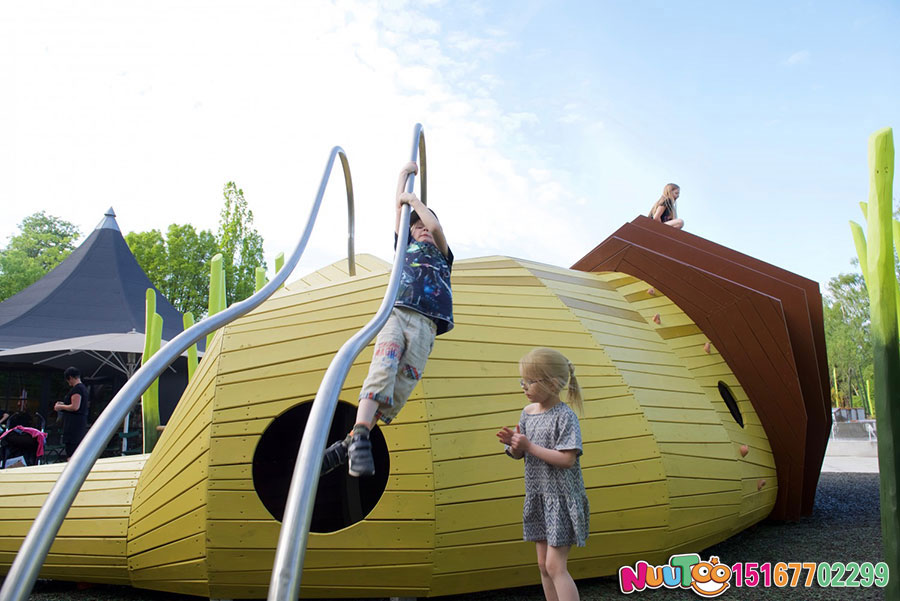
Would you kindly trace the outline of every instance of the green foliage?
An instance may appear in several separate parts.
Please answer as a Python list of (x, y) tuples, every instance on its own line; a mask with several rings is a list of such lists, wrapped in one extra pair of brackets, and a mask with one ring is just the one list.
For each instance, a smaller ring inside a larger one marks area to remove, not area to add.
[(75, 249), (74, 242), (80, 235), (78, 228), (72, 223), (40, 211), (25, 218), (19, 225), (20, 233), (10, 237), (8, 246), (0, 252), (0, 301), (11, 297), (38, 280), (64, 260)]
[(223, 188), (224, 205), (220, 214), (218, 237), (218, 247), (223, 256), (226, 279), (226, 294), (227, 306), (244, 299), (255, 293), (255, 271), (257, 266), (266, 267), (263, 257), (263, 239), (253, 226), (253, 213), (249, 208), (242, 189), (238, 188), (234, 182), (227, 182)]
[(853, 396), (865, 396), (865, 380), (873, 378), (874, 370), (872, 351), (872, 342), (869, 319), (869, 305), (868, 290), (861, 274), (840, 274), (829, 281), (824, 299), (824, 322), (828, 356), (829, 374), (836, 373), (838, 380), (838, 398), (834, 399), (836, 405), (851, 406)]
[(165, 237), (156, 229), (146, 232), (129, 232), (125, 239), (141, 267), (158, 290), (182, 313), (191, 312), (195, 315), (204, 316), (206, 311), (209, 281), (208, 265), (212, 256), (218, 252), (215, 236), (208, 230), (196, 231), (192, 225), (171, 224), (168, 229)]
[(171, 224), (164, 236), (159, 230), (128, 233), (125, 238), (139, 264), (159, 291), (182, 313), (191, 312), (199, 320), (207, 314), (210, 279), (210, 263), (214, 255), (222, 253), (225, 270), (227, 306), (254, 294), (256, 279), (255, 271), (258, 266), (266, 267), (263, 258), (263, 239), (253, 226), (253, 216), (242, 191), (232, 182), (228, 182), (223, 189), (224, 203), (220, 216), (219, 230), (217, 236), (207, 229), (198, 231), (191, 225)]

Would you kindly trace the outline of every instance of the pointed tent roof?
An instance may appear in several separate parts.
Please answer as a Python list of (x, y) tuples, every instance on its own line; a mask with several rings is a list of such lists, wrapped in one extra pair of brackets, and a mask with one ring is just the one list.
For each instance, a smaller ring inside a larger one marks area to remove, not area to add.
[(170, 340), (182, 331), (182, 316), (154, 286), (141, 268), (127, 245), (110, 208), (90, 236), (60, 264), (40, 280), (0, 304), (0, 351), (48, 341), (106, 333), (145, 332), (145, 294), (148, 287), (157, 292), (157, 313), (163, 317), (163, 338)]

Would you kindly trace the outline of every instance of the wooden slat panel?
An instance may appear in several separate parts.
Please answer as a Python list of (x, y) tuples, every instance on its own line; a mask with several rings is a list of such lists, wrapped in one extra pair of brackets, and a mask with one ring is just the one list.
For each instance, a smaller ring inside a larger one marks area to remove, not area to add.
[(201, 481), (179, 494), (173, 494), (167, 498), (162, 498), (153, 503), (147, 503), (138, 508), (133, 509), (129, 525), (129, 537), (135, 537), (142, 533), (150, 531), (169, 521), (174, 519), (185, 513), (204, 506), (206, 501), (206, 492), (205, 481)]
[[(495, 499), (437, 506), (435, 524), (437, 533), (442, 533), (488, 527), (498, 525), (520, 522), (524, 497), (508, 497), (510, 498)], [(627, 509), (638, 504), (653, 505), (666, 503), (668, 497), (665, 481), (659, 481), (606, 488), (592, 488), (587, 490), (588, 499), (592, 506), (601, 507), (607, 510)]]
[(142, 569), (134, 569), (131, 573), (136, 586), (151, 586), (157, 590), (172, 590), (164, 587), (156, 588), (161, 583), (169, 582), (173, 585), (180, 582), (187, 584), (192, 582), (196, 584), (203, 583), (206, 587), (207, 567), (205, 559), (195, 559), (162, 566)]
[[(336, 583), (351, 582), (360, 587), (385, 587), (385, 590), (392, 590), (392, 585), (397, 582), (402, 582), (408, 586), (415, 585), (426, 586), (431, 577), (431, 564), (417, 564), (369, 566), (349, 566), (341, 568), (329, 568), (303, 569), (303, 582), (313, 586), (323, 586), (328, 585), (334, 588)], [(209, 574), (210, 578), (215, 580), (220, 590), (228, 590), (228, 586), (232, 584), (244, 586), (254, 584), (267, 586), (271, 578), (271, 567), (260, 571), (231, 570)]]
[(202, 533), (205, 529), (205, 521), (206, 513), (205, 508), (199, 508), (166, 522), (162, 522), (155, 528), (140, 532), (136, 531), (128, 540), (128, 554), (132, 555), (144, 552), (154, 548), (161, 547), (170, 542), (184, 537)]
[[(308, 543), (308, 549), (368, 548), (373, 550), (382, 549), (433, 549), (434, 523), (428, 520), (408, 521), (384, 521), (368, 522), (355, 525), (335, 533), (325, 534), (311, 533)], [(209, 522), (207, 537), (212, 541), (216, 541), (215, 548), (275, 548), (281, 524), (272, 520), (258, 522), (252, 521), (226, 521), (214, 520)]]
[[(125, 557), (125, 539), (83, 538), (66, 537), (68, 538), (57, 538), (51, 546), (50, 553), (58, 558), (63, 557), (67, 558), (80, 555), (119, 557)], [(18, 552), (23, 542), (21, 537), (14, 537), (0, 536), (0, 551), (13, 552)]]
[[(423, 564), (432, 563), (433, 551), (428, 550), (380, 549), (375, 553), (368, 549), (346, 548), (344, 549), (318, 549), (304, 558), (304, 569), (311, 569), (356, 566)], [(246, 570), (271, 570), (274, 563), (275, 549), (221, 549), (215, 548), (208, 551), (208, 559), (210, 566), (222, 566), (211, 571), (225, 571), (225, 566), (240, 566)]]
[(196, 534), (144, 552), (128, 556), (128, 565), (130, 570), (139, 570), (157, 567), (163, 567), (173, 564), (201, 559), (205, 556), (206, 542), (204, 534)]
[[(487, 455), (497, 452), (498, 445), (495, 433), (499, 428), (495, 426), (488, 430), (475, 430), (459, 432), (444, 435), (436, 434), (431, 437), (433, 458), (435, 462)], [(580, 420), (584, 437), (592, 441), (606, 441), (643, 436), (651, 433), (645, 419), (640, 415), (627, 415), (593, 420), (589, 419)]]
[[(435, 553), (435, 575), (472, 571), (472, 565), (478, 566), (479, 570), (503, 567), (527, 565), (529, 561), (534, 561), (534, 547), (515, 540), (508, 541), (438, 548)], [(586, 553), (593, 551), (598, 554), (596, 550), (614, 548), (618, 554), (645, 552), (659, 547), (665, 539), (664, 529), (644, 529), (619, 532), (592, 533), (589, 538), (591, 546)], [(496, 585), (492, 582), (491, 589)]]
[[(522, 463), (508, 457), (504, 454), (496, 453), (488, 456), (439, 462), (434, 463), (435, 490), (488, 482), (497, 479), (509, 479), (522, 476)], [(660, 456), (655, 442), (651, 436), (643, 437), (602, 442), (589, 442), (584, 444), (584, 455), (579, 459), (583, 469), (601, 465), (609, 465), (622, 462), (642, 460)]]

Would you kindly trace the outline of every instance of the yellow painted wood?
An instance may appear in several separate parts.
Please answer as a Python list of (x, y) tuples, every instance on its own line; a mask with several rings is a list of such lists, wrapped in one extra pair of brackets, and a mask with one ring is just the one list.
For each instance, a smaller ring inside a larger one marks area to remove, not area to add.
[[(438, 548), (435, 552), (435, 564), (441, 567), (435, 574), (465, 572), (473, 563), (485, 569), (514, 566), (526, 566), (534, 563), (535, 550), (533, 544), (523, 544), (516, 540), (502, 542), (473, 544)], [(615, 549), (618, 554), (652, 551), (659, 542), (663, 533), (662, 528), (612, 532), (592, 533), (589, 539), (590, 544), (584, 553), (594, 558), (600, 549)]]
[[(522, 475), (522, 464), (502, 454), (502, 448), (499, 444), (497, 453), (488, 456), (439, 462), (434, 462), (435, 490), (492, 481), (496, 478), (511, 478)], [(584, 454), (581, 458), (582, 469), (600, 465), (610, 465), (626, 461), (633, 461), (659, 456), (657, 447), (651, 436), (630, 439), (600, 442), (592, 442), (584, 444)]]
[[(73, 519), (65, 519), (60, 528), (58, 537), (82, 538), (87, 537), (124, 538), (127, 528), (127, 519), (117, 518), (110, 519), (98, 518), (91, 518)], [(34, 519), (27, 521), (10, 521), (4, 524), (4, 533), (9, 536), (20, 536), (24, 538), (30, 529)]]
[[(494, 434), (500, 426), (516, 424), (525, 401), (519, 386), (518, 359), (535, 345), (559, 347), (574, 363), (584, 396), (582, 469), (592, 509), (589, 546), (571, 552), (570, 570), (581, 578), (607, 574), (638, 559), (664, 561), (672, 549), (717, 542), (765, 517), (778, 495), (774, 459), (753, 407), (718, 352), (702, 352), (706, 337), (668, 297), (647, 295), (647, 284), (624, 274), (585, 273), (500, 256), (458, 261), (453, 269), (455, 328), (437, 339), (422, 381), (394, 425), (382, 428), (390, 455), (389, 481), (376, 507), (364, 520), (336, 532), (310, 535), (302, 593), (317, 596), (423, 596), (537, 583), (533, 545), (522, 544), (523, 463), (506, 457)], [(220, 330), (152, 454), (97, 466), (62, 530), (48, 565), (64, 578), (83, 570), (93, 579), (128, 579), (142, 587), (226, 598), (265, 597), (280, 524), (269, 515), (256, 493), (252, 465), (260, 437), (283, 412), (312, 399), (334, 353), (375, 312), (388, 281), (388, 263), (360, 254), (357, 277), (350, 277), (342, 260), (288, 285), (250, 314)], [(60, 473), (60, 468), (23, 469), (15, 481), (0, 473), (0, 527), (8, 526), (0, 539), (0, 568)], [(338, 398), (354, 406), (372, 354), (372, 343), (355, 360)], [(734, 423), (715, 386), (720, 379), (731, 386), (745, 419), (745, 429)], [(740, 457), (740, 444), (750, 445), (748, 458)], [(770, 483), (757, 491), (758, 478)], [(651, 322), (657, 312), (663, 324)]]
[(127, 568), (124, 564), (120, 566), (92, 567), (77, 566), (67, 567), (48, 567), (41, 570), (40, 578), (45, 579), (81, 582), (88, 581), (99, 583), (118, 585), (130, 585)]
[[(368, 549), (346, 548), (344, 549), (319, 549), (304, 562), (305, 567), (311, 569), (353, 566), (402, 565), (428, 563), (433, 562), (433, 551), (396, 549), (379, 549), (377, 554)], [(270, 570), (274, 563), (274, 549), (227, 549), (211, 548), (208, 553), (210, 565), (225, 566), (240, 566), (247, 571)]]
[(147, 569), (157, 567), (165, 567), (172, 564), (188, 561), (195, 561), (205, 556), (205, 534), (197, 534), (142, 552), (130, 555), (128, 559), (129, 570)]
[[(132, 569), (132, 578), (136, 584), (141, 585), (146, 581), (157, 582), (163, 582), (168, 581), (172, 583), (181, 582), (187, 583), (192, 582), (197, 582), (198, 575), (206, 575), (205, 561), (202, 559), (195, 559), (186, 561), (178, 562), (166, 566), (141, 569)], [(159, 589), (157, 590), (169, 590), (171, 589)]]
[[(191, 509), (202, 504), (205, 497), (205, 492), (207, 468), (206, 463), (201, 454), (201, 460), (195, 462), (192, 469), (186, 469), (175, 472), (173, 477), (160, 486), (158, 494), (154, 494), (142, 497), (141, 502), (136, 501), (133, 507), (131, 517), (131, 524), (136, 525), (147, 516), (157, 511), (178, 514), (180, 508)], [(179, 507), (173, 507), (171, 503), (177, 499)], [(191, 502), (191, 507), (185, 508), (185, 504)]]
[[(211, 598), (210, 589), (205, 578), (197, 580), (176, 580), (172, 581), (164, 580), (153, 580), (152, 588), (161, 591)], [(146, 586), (143, 588), (151, 588)]]
[(156, 548), (183, 537), (196, 535), (204, 532), (204, 519), (205, 508), (199, 508), (165, 522), (155, 529), (130, 536), (128, 542), (128, 554), (132, 555)]

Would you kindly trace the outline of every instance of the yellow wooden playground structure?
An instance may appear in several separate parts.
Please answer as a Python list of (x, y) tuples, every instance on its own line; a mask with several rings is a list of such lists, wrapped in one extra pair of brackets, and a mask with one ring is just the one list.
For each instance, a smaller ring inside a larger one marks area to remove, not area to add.
[[(356, 479), (339, 469), (317, 480), (323, 445), (347, 434), (372, 353), (371, 332), (396, 298), (402, 248), (392, 264), (352, 251), (352, 186), (343, 150), (334, 147), (304, 236), (283, 270), (256, 295), (186, 330), (142, 366), (100, 416), (70, 463), (0, 470), (0, 572), (9, 574), (0, 593), (1, 601), (23, 601), (36, 577), (116, 584), (222, 599), (308, 597), (427, 597), (539, 583), (533, 544), (522, 542), (523, 466), (505, 455), (494, 433), (516, 423), (525, 401), (519, 385), (518, 359), (537, 345), (559, 348), (576, 366), (584, 397), (582, 469), (592, 512), (587, 547), (572, 549), (568, 568), (575, 578), (608, 575), (639, 560), (659, 565), (675, 553), (700, 551), (765, 518), (794, 519), (811, 512), (830, 422), (821, 301), (817, 284), (682, 231), (640, 217), (621, 228), (569, 269), (501, 256), (456, 261), (452, 276), (455, 327), (437, 340), (419, 385), (396, 421), (372, 431), (376, 476)], [(94, 461), (132, 404), (167, 364), (199, 337), (218, 329), (152, 454)], [(301, 255), (336, 157), (342, 160), (351, 218), (349, 257), (278, 289)], [(419, 158), (425, 200), (424, 138), (416, 125), (412, 159)], [(332, 379), (332, 368), (345, 355), (344, 373)], [(295, 491), (308, 484), (309, 503)], [(402, 209), (401, 227), (408, 226), (408, 208)], [(324, 390), (333, 404), (321, 411)]]
[[(772, 451), (751, 403), (725, 361), (681, 309), (645, 282), (620, 273), (587, 273), (502, 257), (458, 261), (453, 274), (456, 328), (438, 340), (423, 379), (398, 420), (383, 428), (376, 489), (353, 490), (344, 474), (327, 475), (320, 487), (301, 592), (311, 597), (429, 596), (538, 583), (532, 545), (521, 542), (522, 464), (508, 459), (493, 435), (500, 426), (515, 424), (524, 401), (518, 386), (517, 360), (531, 347), (545, 345), (562, 349), (577, 366), (585, 397), (583, 470), (592, 510), (589, 546), (573, 550), (569, 569), (576, 578), (609, 574), (639, 559), (664, 561), (674, 552), (703, 549), (768, 516), (778, 491)], [(351, 332), (362, 326), (381, 301), (390, 265), (372, 257), (359, 256), (356, 277), (348, 277), (344, 261), (318, 271), (279, 292), (257, 310), (220, 330), (152, 455), (99, 461), (75, 500), (40, 574), (45, 578), (118, 583), (216, 598), (264, 598), (279, 530), (278, 495), (282, 506), (298, 443), (275, 434), (282, 419), (294, 429), (314, 395), (330, 358)], [(7, 566), (62, 465), (51, 465), (0, 472), (2, 557)], [(356, 361), (340, 394), (341, 406), (354, 404), (371, 355), (371, 346)], [(725, 382), (737, 402), (745, 426), (740, 428), (719, 392), (718, 383)]]

